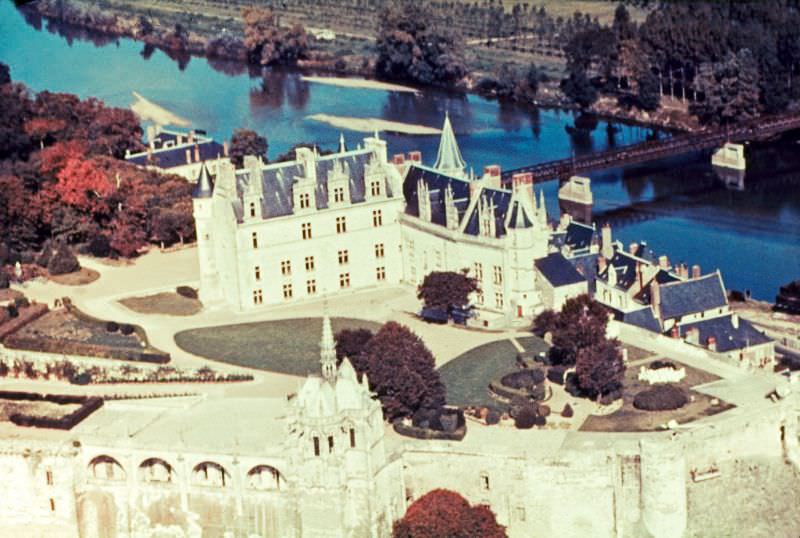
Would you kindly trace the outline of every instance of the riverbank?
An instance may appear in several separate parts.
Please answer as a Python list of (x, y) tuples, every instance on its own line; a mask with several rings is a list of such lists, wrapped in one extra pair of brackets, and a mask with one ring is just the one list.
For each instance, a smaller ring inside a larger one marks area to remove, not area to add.
[(379, 118), (366, 118), (346, 117), (323, 114), (308, 115), (308, 119), (325, 123), (337, 128), (351, 130), (366, 133), (371, 133), (380, 131), (392, 133), (397, 133), (411, 135), (441, 135), (441, 129), (420, 125), (383, 120)]

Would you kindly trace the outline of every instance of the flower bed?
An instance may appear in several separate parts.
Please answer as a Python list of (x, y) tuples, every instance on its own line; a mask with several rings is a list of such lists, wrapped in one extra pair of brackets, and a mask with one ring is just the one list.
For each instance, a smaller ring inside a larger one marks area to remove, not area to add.
[(26, 325), (36, 320), (46, 314), (49, 310), (47, 305), (35, 303), (23, 308), (18, 309), (18, 316), (13, 318), (8, 319), (0, 325), (0, 342), (5, 341), (6, 338), (19, 330)]

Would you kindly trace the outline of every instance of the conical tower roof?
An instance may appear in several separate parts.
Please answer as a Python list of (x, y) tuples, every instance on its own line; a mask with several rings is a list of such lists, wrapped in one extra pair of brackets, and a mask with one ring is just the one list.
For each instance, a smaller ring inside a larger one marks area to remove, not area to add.
[(446, 112), (437, 158), (434, 168), (446, 174), (463, 178), (466, 164), (461, 155), (453, 130), (448, 113)]
[(198, 179), (192, 193), (193, 198), (210, 198), (213, 194), (213, 183), (205, 163), (203, 162)]

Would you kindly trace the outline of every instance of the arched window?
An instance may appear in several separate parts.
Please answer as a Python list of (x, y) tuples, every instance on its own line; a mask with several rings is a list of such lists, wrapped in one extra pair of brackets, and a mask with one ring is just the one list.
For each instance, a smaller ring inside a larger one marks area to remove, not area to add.
[(259, 465), (248, 471), (248, 487), (252, 489), (265, 491), (280, 490), (281, 484), (283, 480), (281, 473), (276, 468), (266, 465)]
[(196, 485), (216, 487), (226, 487), (230, 482), (230, 476), (226, 470), (218, 463), (205, 461), (194, 467), (192, 474), (192, 483)]
[(125, 480), (126, 474), (120, 463), (112, 457), (105, 455), (95, 457), (91, 460), (88, 466), (88, 472), (90, 477), (96, 479), (120, 481)]
[(140, 474), (142, 481), (149, 482), (155, 482), (172, 483), (175, 475), (173, 467), (165, 461), (159, 458), (149, 458), (140, 464)]

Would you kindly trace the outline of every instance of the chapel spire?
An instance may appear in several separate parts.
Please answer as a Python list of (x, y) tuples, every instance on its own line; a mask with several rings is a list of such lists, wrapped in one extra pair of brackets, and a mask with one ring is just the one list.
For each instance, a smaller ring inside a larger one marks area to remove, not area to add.
[(340, 132), (339, 145), (339, 153), (343, 153), (347, 151), (344, 138), (343, 133)]
[(461, 155), (453, 130), (449, 117), (449, 113), (446, 111), (436, 162), (434, 168), (446, 174), (458, 177), (465, 177), (465, 172), (466, 164)]
[(323, 323), (322, 337), (320, 343), (320, 360), (323, 378), (331, 382), (335, 377), (336, 373), (336, 353), (335, 342), (331, 325), (330, 319), (328, 315), (326, 306)]

